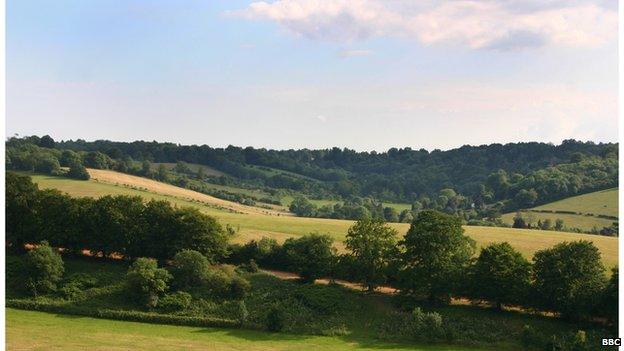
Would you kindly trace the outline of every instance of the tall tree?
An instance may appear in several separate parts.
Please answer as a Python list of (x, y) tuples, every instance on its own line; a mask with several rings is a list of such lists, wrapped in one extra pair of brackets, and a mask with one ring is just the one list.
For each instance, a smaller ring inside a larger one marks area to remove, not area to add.
[(502, 309), (502, 303), (518, 304), (522, 303), (529, 289), (531, 276), (531, 264), (517, 251), (508, 242), (503, 242), (489, 245), (481, 250), (480, 254), (473, 267), (470, 282), (472, 286), (471, 290), (472, 296), (481, 299), (492, 301), (498, 309)]
[(470, 262), (475, 249), (475, 242), (464, 234), (460, 218), (431, 210), (427, 210), (419, 213), (417, 217), (412, 223), (404, 238), (400, 243), (403, 249), (403, 266), (400, 272), (400, 282), (401, 288), (409, 292), (426, 294), (430, 300), (447, 302), (458, 285)]
[(377, 286), (386, 282), (387, 278), (387, 271), (390, 260), (395, 253), (397, 231), (387, 226), (383, 221), (376, 219), (365, 218), (358, 221), (348, 230), (345, 243), (348, 250), (353, 258), (354, 267), (357, 279), (365, 285), (369, 291), (373, 291)]
[(601, 261), (599, 250), (589, 241), (582, 241), (560, 243), (551, 248), (542, 250), (535, 253), (534, 260), (535, 301), (539, 307), (558, 312), (570, 319), (584, 319), (593, 313), (598, 305), (602, 290), (606, 282), (605, 269)]

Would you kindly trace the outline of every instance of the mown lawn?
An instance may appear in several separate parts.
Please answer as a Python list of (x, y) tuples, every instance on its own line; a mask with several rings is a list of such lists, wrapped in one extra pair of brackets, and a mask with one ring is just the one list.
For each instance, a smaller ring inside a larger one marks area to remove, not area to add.
[(339, 337), (311, 336), (233, 329), (204, 328), (160, 325), (90, 318), (11, 309), (6, 310), (6, 334), (7, 350), (188, 350), (192, 349), (221, 351), (240, 350), (250, 351), (293, 350), (409, 350), (478, 350), (475, 348), (439, 346), (410, 346), (372, 341), (361, 341), (357, 342)]
[[(90, 196), (95, 197), (120, 194), (140, 196), (147, 199), (167, 200), (179, 206), (190, 206), (199, 208), (202, 212), (216, 217), (224, 224), (229, 224), (240, 231), (233, 240), (237, 242), (245, 242), (267, 236), (282, 241), (289, 237), (299, 236), (314, 232), (329, 234), (337, 241), (343, 241), (348, 229), (354, 222), (349, 220), (342, 220), (269, 215), (257, 213), (249, 214), (234, 213), (230, 211), (220, 209), (187, 199), (110, 184), (100, 183), (93, 181), (81, 181), (58, 177), (34, 175), (32, 180), (42, 188), (55, 188), (74, 196)], [(550, 247), (559, 242), (577, 240), (590, 240), (601, 250), (605, 264), (610, 267), (618, 263), (618, 238), (593, 235), (562, 232), (490, 227), (465, 226), (466, 233), (476, 241), (478, 246), (483, 246), (493, 242), (506, 241), (530, 259), (535, 251)], [(407, 230), (410, 225), (403, 223), (393, 223), (389, 225), (394, 227), (401, 237)]]

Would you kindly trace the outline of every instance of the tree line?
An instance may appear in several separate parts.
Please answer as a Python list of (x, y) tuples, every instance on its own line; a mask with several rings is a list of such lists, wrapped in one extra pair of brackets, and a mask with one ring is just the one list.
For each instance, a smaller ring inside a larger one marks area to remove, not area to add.
[[(202, 190), (201, 182), (197, 184), (189, 181), (185, 172), (176, 172), (174, 179), (163, 165), (153, 171), (150, 162), (195, 163), (212, 167), (228, 174), (220, 177), (202, 176), (202, 180), (213, 183), (234, 185), (240, 187), (263, 187), (270, 190), (287, 190), (317, 198), (338, 198), (344, 200), (341, 208), (323, 207), (308, 211), (305, 207), (297, 214), (304, 216), (358, 219), (368, 211), (376, 218), (375, 208), (362, 202), (372, 198), (374, 203), (387, 202), (406, 202), (412, 204), (412, 217), (419, 209), (432, 209), (462, 217), (466, 221), (488, 220), (494, 224), (502, 213), (523, 209), (571, 196), (618, 186), (618, 145), (567, 140), (560, 145), (537, 143), (497, 144), (475, 147), (467, 146), (447, 151), (433, 150), (391, 149), (384, 153), (364, 152), (334, 148), (326, 150), (272, 150), (234, 147), (212, 148), (206, 145), (185, 146), (176, 144), (138, 141), (130, 143), (101, 140), (89, 142), (81, 140), (56, 142), (50, 136), (32, 137), (10, 138), (7, 142), (7, 168), (34, 171), (51, 174), (60, 173), (59, 166), (69, 167), (68, 176), (84, 180), (88, 175), (83, 166), (102, 169), (111, 169)], [(219, 193), (214, 195), (249, 204), (259, 200)], [(394, 222), (394, 216), (389, 209), (383, 218)], [(272, 168), (300, 174), (268, 172)]]
[(143, 256), (152, 257), (162, 261), (170, 258), (178, 252), (185, 249), (197, 250), (210, 259), (215, 260), (223, 258), (227, 251), (228, 234), (214, 218), (203, 214), (196, 209), (188, 207), (179, 208), (171, 206), (170, 202), (153, 200), (144, 203), (141, 198), (122, 195), (116, 196), (106, 196), (96, 199), (87, 197), (83, 198), (75, 198), (53, 189), (40, 190), (29, 177), (7, 172), (6, 179), (6, 245), (9, 250), (24, 251), (24, 244), (34, 244), (45, 240), (55, 247), (60, 247), (72, 253), (79, 253), (87, 248), (92, 254), (105, 256), (118, 255), (130, 258)]
[(273, 239), (265, 238), (242, 245), (232, 245), (228, 262), (247, 265), (289, 270), (299, 273), (305, 282), (324, 277), (360, 282), (370, 291), (382, 285), (392, 286), (405, 295), (426, 299), (432, 303), (448, 303), (454, 297), (463, 297), (491, 303), (498, 310), (504, 305), (522, 306), (526, 308), (556, 312), (571, 320), (584, 320), (598, 316), (617, 321), (617, 299), (618, 269), (614, 268), (609, 279), (601, 260), (599, 251), (590, 241), (564, 242), (536, 252), (531, 262), (506, 242), (491, 244), (481, 249), (477, 256), (474, 241), (464, 234), (460, 218), (431, 210), (419, 212), (403, 239), (397, 239), (397, 232), (380, 220), (365, 218), (356, 222), (348, 231), (345, 242), (347, 253), (338, 255), (329, 236), (320, 234), (311, 234), (298, 238), (289, 238), (281, 246)]

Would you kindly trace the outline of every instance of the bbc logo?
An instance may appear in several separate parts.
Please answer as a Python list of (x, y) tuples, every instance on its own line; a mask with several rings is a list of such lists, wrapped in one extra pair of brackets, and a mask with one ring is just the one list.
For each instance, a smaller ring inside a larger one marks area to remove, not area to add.
[(605, 346), (621, 346), (621, 339), (619, 338), (603, 338), (602, 341), (602, 345)]

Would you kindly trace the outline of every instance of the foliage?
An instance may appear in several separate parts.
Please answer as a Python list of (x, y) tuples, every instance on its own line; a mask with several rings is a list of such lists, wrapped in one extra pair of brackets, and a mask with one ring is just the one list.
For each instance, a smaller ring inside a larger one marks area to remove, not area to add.
[(153, 257), (162, 261), (170, 259), (179, 251), (189, 249), (198, 251), (210, 261), (221, 259), (226, 255), (228, 237), (220, 224), (212, 217), (206, 215), (193, 208), (174, 207), (167, 201), (151, 201), (144, 203), (142, 198), (122, 195), (114, 196), (103, 196), (97, 199), (89, 198), (74, 198), (55, 190), (38, 190), (29, 177), (22, 176), (8, 172), (6, 180), (7, 246), (12, 250), (18, 251), (23, 250), (24, 244), (47, 240), (52, 246), (65, 248), (71, 252), (79, 252), (84, 249), (89, 249), (92, 253), (104, 256), (117, 254), (129, 257)]
[(271, 309), (267, 315), (266, 320), (266, 330), (273, 332), (277, 332), (281, 331), (284, 327), (285, 321), (285, 316), (283, 310), (276, 306)]
[(171, 272), (173, 276), (173, 285), (179, 289), (186, 289), (204, 284), (208, 276), (210, 268), (210, 262), (200, 252), (193, 250), (182, 250), (175, 255), (171, 263)]
[(163, 295), (168, 288), (168, 284), (172, 277), (167, 270), (163, 268), (158, 268), (157, 261), (153, 259), (149, 258), (140, 257), (131, 265), (126, 276), (126, 284), (128, 291), (132, 298), (149, 307), (155, 307), (158, 303), (159, 297)]
[(576, 242), (566, 242), (558, 244), (551, 248), (536, 252), (534, 259), (534, 267), (535, 295), (534, 300), (538, 306), (544, 309), (560, 312), (566, 317), (571, 319), (588, 318), (596, 309), (601, 292), (605, 284), (604, 268), (601, 262), (599, 250), (590, 242), (581, 240)]
[(192, 297), (189, 293), (182, 291), (177, 291), (177, 292), (166, 294), (158, 301), (158, 309), (164, 312), (168, 312), (169, 313), (173, 312), (182, 311), (186, 309), (190, 306), (192, 301)]
[(332, 259), (335, 253), (335, 249), (332, 246), (333, 241), (330, 236), (313, 233), (297, 238), (288, 238), (283, 245), (283, 250), (288, 261), (290, 267), (293, 271), (298, 273), (305, 282), (314, 282), (315, 279), (322, 277), (330, 272)]
[(482, 249), (472, 269), (472, 274), (470, 275), (471, 293), (473, 297), (494, 302), (500, 310), (502, 303), (511, 304), (522, 304), (529, 289), (531, 281), (531, 265), (520, 253), (512, 248), (506, 241), (502, 243), (492, 244)]
[(348, 230), (345, 243), (347, 249), (353, 257), (352, 263), (356, 269), (355, 274), (358, 280), (364, 284), (371, 292), (377, 286), (387, 281), (387, 271), (389, 262), (395, 253), (397, 231), (385, 225), (383, 221), (366, 218), (358, 221)]
[(57, 284), (62, 278), (64, 270), (64, 264), (61, 257), (47, 242), (43, 241), (36, 247), (28, 252), (27, 257), (25, 271), (26, 269), (26, 287), (33, 295), (37, 296), (38, 294), (45, 293), (56, 290)]
[(431, 300), (448, 301), (450, 295), (458, 288), (457, 284), (465, 272), (474, 252), (475, 245), (474, 241), (463, 234), (461, 222), (458, 218), (435, 211), (428, 210), (421, 212), (411, 225), (404, 238), (400, 243), (404, 251), (401, 264), (400, 279), (400, 287), (407, 291), (426, 294)]
[(229, 292), (228, 297), (235, 299), (241, 300), (247, 295), (251, 288), (251, 286), (249, 282), (243, 278), (235, 275), (231, 281), (229, 287)]

